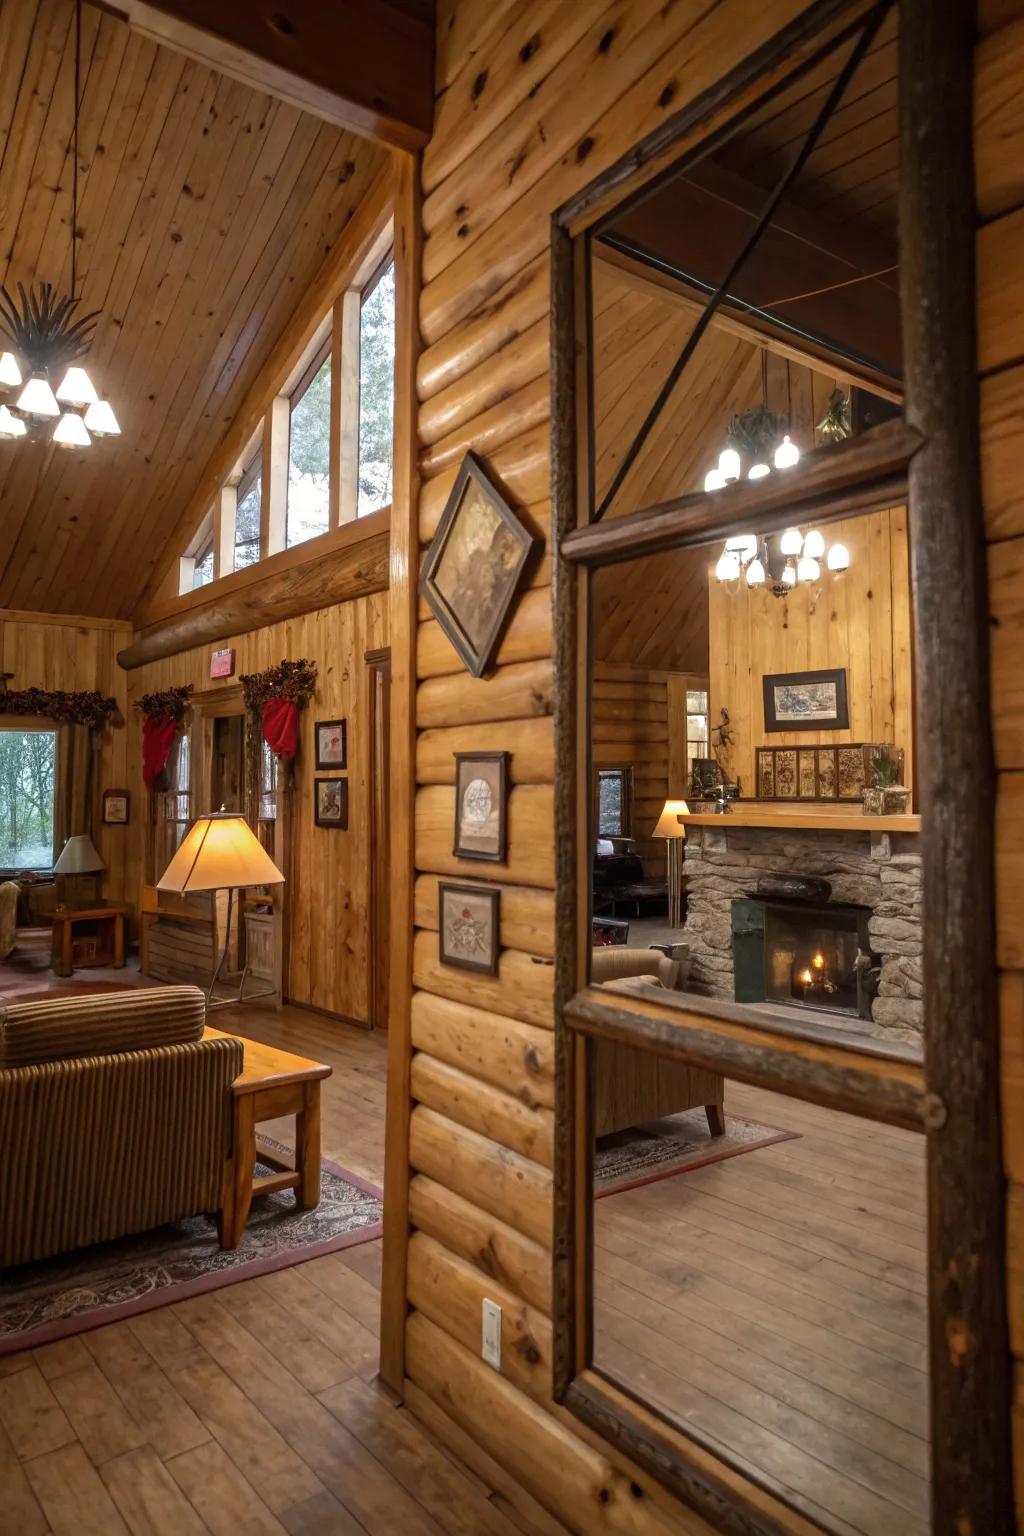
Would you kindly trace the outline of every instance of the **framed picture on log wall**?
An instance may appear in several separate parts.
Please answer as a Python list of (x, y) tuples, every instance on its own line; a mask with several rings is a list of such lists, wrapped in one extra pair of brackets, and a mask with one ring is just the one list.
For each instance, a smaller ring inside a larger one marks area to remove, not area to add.
[(769, 732), (785, 732), (809, 730), (849, 729), (846, 670), (838, 668), (794, 673), (765, 675), (763, 679), (765, 730)]
[(316, 721), (315, 726), (316, 754), (316, 766), (317, 770), (328, 769), (344, 769), (347, 765), (347, 721), (343, 719), (330, 721)]
[(534, 540), (488, 477), (481, 462), (471, 452), (465, 456), (424, 563), (419, 590), (471, 674), (478, 677), (486, 670), (495, 651)]
[(129, 791), (125, 789), (108, 789), (103, 792), (102, 805), (102, 820), (105, 825), (123, 825), (128, 823), (129, 819), (130, 797)]
[(475, 886), (461, 885), (440, 881), (439, 886), (439, 960), (445, 965), (491, 975), (498, 974), (498, 961), (500, 908), (500, 890)]
[(453, 854), (460, 858), (503, 863), (506, 856), (507, 826), (506, 813), (510, 755), (506, 752), (456, 753), (456, 791)]
[(315, 778), (315, 822), (317, 826), (328, 828), (348, 830), (348, 782), (346, 778)]

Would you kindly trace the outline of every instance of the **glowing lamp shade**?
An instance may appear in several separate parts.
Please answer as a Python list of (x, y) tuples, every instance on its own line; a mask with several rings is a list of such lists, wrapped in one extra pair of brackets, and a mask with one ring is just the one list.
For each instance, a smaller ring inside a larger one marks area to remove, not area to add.
[(850, 559), (848, 551), (845, 545), (840, 543), (831, 546), (828, 553), (827, 564), (829, 570), (835, 572), (845, 571), (849, 567)]
[(803, 537), (798, 528), (792, 527), (785, 530), (781, 537), (780, 544), (780, 550), (783, 555), (788, 556), (800, 555), (803, 545)]
[(809, 582), (817, 580), (820, 575), (820, 566), (817, 560), (805, 555), (799, 560), (797, 568), (797, 578), (803, 582)]
[(667, 799), (651, 836), (655, 838), (685, 838), (685, 828), (679, 818), (689, 814), (689, 808), (684, 799)]
[(26, 428), (24, 422), (12, 415), (7, 406), (3, 404), (0, 408), (0, 436), (12, 438), (26, 435)]
[(774, 464), (777, 469), (789, 468), (798, 463), (800, 455), (797, 445), (786, 435), (781, 443), (776, 449), (774, 457)]
[(737, 451), (731, 448), (727, 448), (721, 453), (718, 464), (718, 470), (724, 481), (734, 481), (740, 477), (741, 469), (740, 457)]
[(758, 540), (756, 534), (735, 535), (727, 540), (725, 546), (726, 551), (733, 552), (737, 554), (741, 562), (749, 561), (756, 555), (758, 547)]
[(787, 587), (791, 587), (795, 586), (797, 579), (797, 574), (796, 567), (792, 559), (787, 561), (783, 570), (781, 578), (783, 584)]
[(707, 494), (724, 488), (726, 482), (719, 470), (713, 468), (706, 474), (704, 482), (704, 490)]
[(96, 391), (85, 370), (77, 366), (70, 366), (67, 371), (56, 392), (56, 399), (60, 402), (77, 406), (93, 405), (98, 399)]
[(0, 386), (9, 387), (18, 387), (22, 382), (22, 375), (16, 359), (13, 354), (5, 350), (0, 357)]
[(807, 533), (803, 546), (803, 555), (817, 561), (825, 554), (825, 539), (819, 530), (813, 529)]
[(748, 476), (748, 480), (757, 480), (770, 474), (770, 466), (763, 463), (756, 463), (749, 469)]
[(54, 874), (63, 876), (95, 873), (103, 870), (107, 867), (87, 834), (69, 836), (53, 868)]
[(241, 815), (220, 813), (199, 817), (192, 825), (157, 885), (157, 889), (179, 893), (282, 884), (285, 878), (261, 845)]
[(47, 380), (43, 374), (33, 374), (28, 380), (17, 401), (18, 408), (29, 414), (44, 418), (52, 418), (60, 415), (60, 408)]
[(764, 584), (766, 579), (766, 573), (764, 565), (760, 557), (756, 557), (748, 566), (746, 572), (746, 580), (749, 587), (756, 587)]
[(80, 415), (72, 412), (60, 417), (54, 429), (53, 436), (53, 442), (69, 447), (80, 447), (89, 446), (92, 440)]
[(96, 400), (85, 413), (85, 424), (89, 431), (97, 436), (110, 435), (119, 435), (121, 430), (114, 413), (108, 402), (104, 400)]
[(719, 582), (727, 582), (737, 580), (740, 573), (740, 563), (738, 555), (734, 551), (725, 550), (720, 557), (716, 566), (716, 577)]

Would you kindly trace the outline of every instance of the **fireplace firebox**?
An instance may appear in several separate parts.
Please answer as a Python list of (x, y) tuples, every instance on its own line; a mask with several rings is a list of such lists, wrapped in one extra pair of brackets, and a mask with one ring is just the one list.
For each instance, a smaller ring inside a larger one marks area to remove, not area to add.
[(871, 953), (868, 931), (869, 907), (836, 903), (812, 905), (802, 901), (748, 896), (732, 901), (732, 935), (736, 1002), (767, 1002), (870, 1019), (878, 985), (880, 957)]

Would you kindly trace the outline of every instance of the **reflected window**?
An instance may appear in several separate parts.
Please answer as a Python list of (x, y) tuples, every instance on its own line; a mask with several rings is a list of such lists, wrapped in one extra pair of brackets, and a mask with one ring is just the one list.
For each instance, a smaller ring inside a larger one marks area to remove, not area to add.
[(192, 590), (198, 589), (208, 584), (213, 580), (214, 570), (214, 553), (212, 537), (209, 544), (199, 553), (195, 556), (192, 574)]
[(290, 547), (327, 531), (330, 524), (330, 453), (331, 371), (330, 344), (329, 340), (313, 361), (293, 393), (291, 402), (286, 529), (286, 545)]
[(237, 571), (249, 567), (260, 560), (260, 534), (262, 487), (262, 451), (258, 451), (250, 462), (242, 476), (237, 489), (234, 540), (233, 569)]
[(600, 837), (629, 837), (631, 833), (632, 811), (632, 771), (629, 766), (598, 769), (597, 775), (597, 832)]
[(360, 394), (359, 417), (358, 514), (362, 516), (390, 505), (392, 497), (395, 324), (395, 277), (393, 260), (389, 262), (362, 296), (360, 316)]

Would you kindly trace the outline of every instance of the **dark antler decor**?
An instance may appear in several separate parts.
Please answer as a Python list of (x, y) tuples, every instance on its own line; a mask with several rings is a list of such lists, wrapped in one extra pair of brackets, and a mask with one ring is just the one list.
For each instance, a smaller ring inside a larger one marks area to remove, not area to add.
[(41, 716), (60, 724), (81, 724), (100, 730), (110, 719), (118, 714), (118, 702), (112, 697), (106, 697), (97, 691), (84, 691), (70, 692), (32, 688), (21, 690), (12, 690), (6, 685), (11, 674), (0, 677), (0, 714), (23, 716)]
[(30, 370), (57, 377), (73, 362), (87, 352), (101, 311), (93, 310), (72, 320), (80, 300), (69, 295), (56, 299), (54, 286), (45, 282), (28, 289), (18, 282), (18, 302), (6, 287), (0, 288), (0, 332), (10, 343), (12, 348), (29, 366)]
[(153, 790), (165, 768), (172, 746), (181, 728), (193, 691), (192, 684), (144, 694), (135, 704), (143, 716), (143, 776), (147, 789)]

